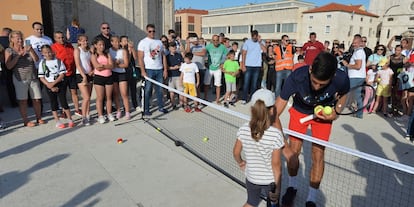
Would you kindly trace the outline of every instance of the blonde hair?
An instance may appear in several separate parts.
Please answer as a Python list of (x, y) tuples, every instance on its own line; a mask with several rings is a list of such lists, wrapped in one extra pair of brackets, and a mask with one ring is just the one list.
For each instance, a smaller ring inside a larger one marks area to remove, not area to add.
[(21, 38), (23, 38), (23, 33), (21, 31), (17, 30), (14, 30), (10, 32), (9, 37), (9, 47), (12, 48), (14, 47), (14, 43), (12, 41), (12, 37), (15, 35), (20, 35)]
[[(264, 133), (264, 131), (268, 129), (275, 120), (275, 106), (267, 107), (266, 106), (263, 100), (257, 100), (255, 104), (251, 107), (251, 119), (249, 123), (250, 128), (251, 132), (251, 136), (255, 141), (259, 141), (262, 137)], [(273, 113), (270, 112), (271, 109), (273, 109)]]

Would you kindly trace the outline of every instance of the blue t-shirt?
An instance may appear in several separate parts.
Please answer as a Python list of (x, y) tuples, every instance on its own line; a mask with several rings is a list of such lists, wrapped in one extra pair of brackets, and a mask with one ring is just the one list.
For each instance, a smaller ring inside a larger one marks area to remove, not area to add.
[[(180, 66), (183, 61), (184, 61), (182, 56), (181, 54), (176, 52), (174, 55), (170, 54), (167, 55), (167, 63), (168, 67), (170, 67), (178, 65)], [(172, 70), (168, 68), (168, 77), (176, 77), (181, 75), (179, 68), (175, 70)]]
[(333, 107), (336, 95), (336, 94), (341, 95), (345, 94), (349, 91), (350, 87), (350, 81), (347, 75), (344, 71), (334, 68), (337, 72), (329, 84), (325, 87), (317, 91), (312, 90), (309, 71), (309, 66), (304, 66), (292, 72), (286, 80), (281, 91), (280, 96), (283, 100), (288, 100), (290, 96), (293, 96), (293, 107), (298, 111), (305, 114), (314, 114), (314, 106), (321, 105), (325, 106), (329, 105)]
[(68, 41), (71, 43), (77, 43), (77, 36), (80, 34), (85, 34), (85, 30), (82, 28), (80, 28), (72, 26), (68, 26), (67, 30), (68, 29), (69, 30), (70, 38)]

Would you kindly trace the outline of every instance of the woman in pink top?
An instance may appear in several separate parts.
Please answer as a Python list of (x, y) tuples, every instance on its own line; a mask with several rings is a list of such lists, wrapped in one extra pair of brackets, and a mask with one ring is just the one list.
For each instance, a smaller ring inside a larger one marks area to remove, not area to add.
[(94, 40), (93, 45), (94, 43), (94, 49), (93, 53), (91, 57), (91, 61), (94, 68), (94, 83), (96, 95), (96, 106), (98, 114), (98, 122), (102, 124), (105, 123), (106, 119), (103, 115), (103, 100), (106, 95), (106, 103), (107, 117), (110, 121), (114, 121), (115, 117), (112, 114), (112, 98), (113, 86), (112, 73), (113, 63), (112, 59), (105, 49), (105, 45), (104, 40), (98, 37)]

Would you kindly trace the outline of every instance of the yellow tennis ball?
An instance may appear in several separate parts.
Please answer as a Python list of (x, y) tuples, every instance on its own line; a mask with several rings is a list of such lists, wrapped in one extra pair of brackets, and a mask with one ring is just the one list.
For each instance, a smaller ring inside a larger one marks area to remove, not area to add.
[(326, 106), (323, 108), (323, 112), (325, 115), (329, 115), (332, 114), (333, 110), (332, 107), (328, 106)]
[(209, 138), (207, 137), (203, 137), (202, 141), (204, 142), (208, 142), (209, 140)]
[(315, 107), (314, 110), (314, 114), (318, 114), (325, 108), (321, 105), (319, 105)]
[(161, 131), (161, 128), (157, 127), (157, 129), (156, 127), (157, 131)]

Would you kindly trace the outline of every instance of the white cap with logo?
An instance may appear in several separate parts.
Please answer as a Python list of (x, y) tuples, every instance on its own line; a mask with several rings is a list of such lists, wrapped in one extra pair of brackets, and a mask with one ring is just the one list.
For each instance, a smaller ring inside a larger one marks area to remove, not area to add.
[(263, 88), (258, 90), (252, 95), (251, 99), (250, 104), (253, 105), (255, 104), (257, 100), (262, 100), (265, 104), (266, 107), (269, 107), (274, 105), (275, 101), (275, 94), (271, 91)]

